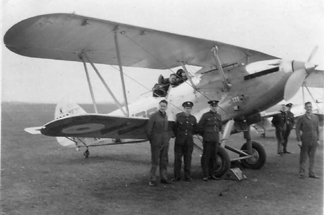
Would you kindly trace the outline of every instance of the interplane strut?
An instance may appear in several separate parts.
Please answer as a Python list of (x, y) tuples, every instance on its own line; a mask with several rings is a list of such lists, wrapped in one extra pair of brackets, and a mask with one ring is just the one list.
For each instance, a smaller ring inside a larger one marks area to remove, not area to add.
[(89, 58), (87, 54), (85, 53), (87, 52), (83, 52), (83, 56), (85, 56), (87, 60), (93, 68), (98, 76), (102, 82), (106, 89), (110, 94), (124, 115), (127, 116), (127, 113), (126, 113), (121, 105), (113, 93), (110, 89), (105, 81), (101, 75), (98, 70)]
[(98, 113), (97, 107), (94, 95), (93, 90), (90, 79), (88, 72), (87, 65), (86, 67), (86, 62), (85, 62), (83, 57), (81, 53), (79, 56), (79, 58), (82, 60), (86, 74), (87, 79), (90, 92), (94, 108), (95, 113)]
[(225, 74), (222, 67), (221, 61), (218, 54), (218, 47), (216, 46), (211, 49), (211, 50), (213, 54), (215, 61), (218, 71), (220, 71), (221, 74), (223, 79), (223, 84), (226, 91), (229, 91), (231, 86), (230, 82), (229, 84), (226, 78)]

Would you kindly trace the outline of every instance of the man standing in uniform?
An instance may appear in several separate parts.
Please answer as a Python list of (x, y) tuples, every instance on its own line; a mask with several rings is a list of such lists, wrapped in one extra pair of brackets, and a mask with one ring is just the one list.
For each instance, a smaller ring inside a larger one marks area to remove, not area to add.
[(192, 182), (191, 173), (191, 161), (193, 149), (193, 134), (197, 134), (197, 121), (195, 116), (191, 115), (192, 107), (193, 107), (193, 103), (189, 101), (182, 103), (183, 109), (184, 107), (184, 112), (178, 113), (176, 116), (175, 124), (173, 128), (174, 133), (176, 138), (174, 148), (175, 159), (174, 164), (174, 177), (172, 181), (181, 181), (181, 167), (182, 157), (184, 157), (184, 171), (185, 181)]
[(271, 121), (275, 128), (275, 130), (277, 141), (277, 152), (278, 156), (282, 156), (283, 155), (283, 151), (284, 137), (286, 126), (286, 117), (285, 106), (283, 103), (282, 108), (282, 109), (279, 114), (278, 114), (274, 116), (273, 117), (272, 121)]
[(198, 124), (199, 129), (199, 133), (203, 138), (203, 153), (202, 157), (203, 179), (204, 181), (208, 181), (208, 177), (214, 180), (220, 180), (214, 174), (216, 166), (217, 156), (216, 158), (219, 145), (219, 132), (222, 131), (222, 123), (221, 116), (217, 113), (217, 109), (218, 101), (216, 100), (212, 100), (207, 103), (210, 104), (210, 111), (203, 114)]
[(156, 186), (157, 182), (156, 171), (159, 163), (160, 175), (160, 182), (166, 184), (172, 184), (167, 178), (168, 153), (170, 136), (169, 133), (168, 122), (168, 118), (166, 112), (167, 107), (168, 103), (166, 100), (161, 100), (159, 103), (159, 110), (151, 115), (148, 122), (146, 129), (146, 134), (150, 142), (151, 148), (151, 165), (149, 185), (152, 186)]
[(290, 111), (292, 106), (292, 103), (288, 103), (286, 106), (287, 109), (286, 114), (286, 129), (284, 135), (283, 152), (283, 153), (287, 154), (291, 154), (291, 152), (287, 151), (288, 138), (289, 138), (290, 133), (293, 128), (294, 124), (294, 114)]
[[(307, 157), (309, 157), (309, 177), (318, 179), (319, 177), (314, 174), (313, 170), (317, 145), (319, 145), (319, 120), (316, 115), (312, 113), (312, 106), (311, 102), (306, 102), (305, 105), (306, 113), (299, 118), (297, 122), (296, 128), (297, 142), (302, 141), (302, 145), (298, 144), (301, 148), (300, 157), (300, 165), (299, 170), (300, 178), (303, 179), (305, 178), (305, 169)], [(301, 135), (300, 130), (302, 133)]]

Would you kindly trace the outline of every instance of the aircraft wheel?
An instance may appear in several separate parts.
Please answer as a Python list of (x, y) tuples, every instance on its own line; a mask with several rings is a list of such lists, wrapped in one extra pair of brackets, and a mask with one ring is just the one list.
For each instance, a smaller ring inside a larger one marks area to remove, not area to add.
[[(220, 177), (227, 172), (230, 168), (231, 162), (228, 154), (224, 148), (219, 146), (217, 154), (217, 159), (216, 163), (215, 174), (213, 174), (217, 177)], [(203, 169), (202, 155), (201, 157), (201, 166)]]
[[(254, 169), (258, 169), (262, 168), (266, 161), (266, 153), (263, 147), (260, 143), (253, 141), (252, 142), (252, 157), (242, 160), (241, 161), (242, 165), (248, 168)], [(247, 152), (247, 143), (245, 143), (240, 149), (246, 152)], [(241, 156), (242, 158), (242, 155)]]
[(89, 150), (86, 150), (83, 155), (85, 158), (88, 158), (90, 154)]

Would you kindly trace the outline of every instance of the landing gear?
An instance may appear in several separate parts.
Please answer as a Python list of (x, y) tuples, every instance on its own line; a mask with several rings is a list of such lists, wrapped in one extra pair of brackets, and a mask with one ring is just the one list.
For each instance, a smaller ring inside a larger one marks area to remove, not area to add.
[(85, 158), (88, 158), (90, 154), (89, 150), (87, 149), (89, 148), (87, 148), (83, 155)]
[[(241, 160), (242, 165), (248, 168), (255, 169), (260, 169), (265, 164), (266, 160), (266, 153), (264, 149), (260, 143), (253, 141), (252, 142), (252, 150), (251, 157), (244, 159)], [(246, 142), (241, 148), (241, 150), (247, 152), (248, 146), (248, 145)], [(240, 155), (241, 157), (243, 156), (241, 155)]]

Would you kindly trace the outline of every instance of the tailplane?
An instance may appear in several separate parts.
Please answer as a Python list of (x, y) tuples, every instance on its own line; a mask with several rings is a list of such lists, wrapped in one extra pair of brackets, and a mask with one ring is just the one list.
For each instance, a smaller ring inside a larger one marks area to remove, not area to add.
[[(79, 104), (73, 103), (65, 103), (61, 102), (63, 103), (58, 103), (55, 109), (54, 119), (56, 120), (62, 118), (66, 117), (71, 116), (81, 115), (86, 113), (87, 112), (78, 105)], [(76, 145), (76, 143), (70, 139), (65, 137), (56, 137), (57, 140), (59, 144), (65, 147), (72, 147)]]
[(55, 109), (55, 113), (54, 118), (55, 120), (58, 119), (69, 116), (81, 115), (87, 113), (80, 106), (75, 103), (58, 103)]

